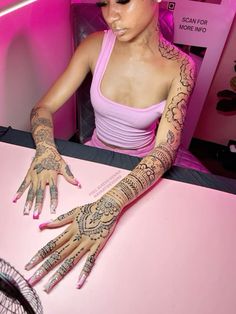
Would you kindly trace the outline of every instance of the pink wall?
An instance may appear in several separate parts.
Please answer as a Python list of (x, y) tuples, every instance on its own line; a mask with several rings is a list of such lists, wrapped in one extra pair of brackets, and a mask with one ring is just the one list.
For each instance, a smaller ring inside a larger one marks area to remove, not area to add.
[(194, 137), (205, 140), (224, 145), (227, 145), (229, 139), (233, 139), (236, 140), (236, 115), (225, 115), (221, 113), (216, 110), (216, 106), (218, 99), (216, 93), (221, 90), (228, 89), (232, 90), (230, 86), (230, 79), (236, 75), (234, 71), (234, 60), (236, 60), (236, 18), (235, 18), (224, 50), (212, 83), (207, 97), (195, 132)]
[[(29, 115), (32, 107), (45, 92), (63, 70), (67, 64), (72, 54), (71, 33), (69, 16), (70, 0), (38, 0), (38, 1), (7, 15), (0, 17), (0, 27), (1, 31), (0, 44), (0, 125), (10, 126), (24, 130), (29, 130)], [(75, 111), (73, 97), (66, 104), (55, 116), (55, 133), (56, 137), (67, 138), (73, 134), (75, 129)], [(1, 8), (5, 4), (10, 2), (1, 0)]]

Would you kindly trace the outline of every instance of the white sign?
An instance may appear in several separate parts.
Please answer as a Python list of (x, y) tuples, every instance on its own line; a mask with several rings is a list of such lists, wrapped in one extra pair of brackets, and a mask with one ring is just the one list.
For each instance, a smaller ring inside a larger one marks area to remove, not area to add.
[(176, 0), (174, 1), (169, 1), (168, 6), (173, 9), (174, 17), (175, 34), (174, 39), (175, 44), (180, 44), (189, 47), (200, 47), (205, 52), (203, 57), (196, 55), (198, 70), (197, 80), (194, 91), (190, 100), (182, 141), (183, 147), (188, 148), (196, 127), (210, 86), (225, 44), (233, 19), (235, 14), (236, 2), (235, 0), (222, 0), (220, 4), (214, 4), (210, 3), (186, 0)]

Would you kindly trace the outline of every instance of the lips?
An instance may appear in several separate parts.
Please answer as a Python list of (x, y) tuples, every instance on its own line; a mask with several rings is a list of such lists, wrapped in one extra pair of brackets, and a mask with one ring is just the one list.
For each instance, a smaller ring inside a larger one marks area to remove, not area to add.
[(113, 29), (113, 33), (117, 36), (121, 36), (125, 34), (126, 30), (127, 29), (115, 28), (117, 29)]

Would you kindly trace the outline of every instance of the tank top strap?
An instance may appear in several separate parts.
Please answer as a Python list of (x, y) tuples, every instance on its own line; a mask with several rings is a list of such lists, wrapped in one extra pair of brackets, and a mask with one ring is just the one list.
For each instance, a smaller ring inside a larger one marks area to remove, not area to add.
[(101, 49), (95, 68), (93, 76), (93, 80), (96, 85), (99, 85), (99, 83), (106, 69), (108, 63), (115, 43), (116, 37), (113, 33), (112, 30), (105, 30)]

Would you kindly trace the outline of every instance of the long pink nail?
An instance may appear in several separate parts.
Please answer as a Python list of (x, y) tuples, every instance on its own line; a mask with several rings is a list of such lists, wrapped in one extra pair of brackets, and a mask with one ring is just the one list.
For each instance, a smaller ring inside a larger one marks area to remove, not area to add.
[(39, 213), (34, 213), (33, 215), (33, 219), (39, 219)]
[(35, 255), (30, 261), (30, 262), (25, 265), (25, 270), (29, 270), (33, 268), (35, 265), (41, 261), (41, 258), (37, 255)]
[(87, 277), (84, 273), (79, 279), (79, 280), (77, 284), (76, 288), (80, 289), (83, 285)]
[(48, 283), (44, 285), (44, 289), (43, 290), (47, 293), (49, 293), (56, 284), (62, 279), (60, 275), (59, 274), (55, 274), (54, 276), (49, 279)]
[(50, 221), (42, 223), (39, 225), (39, 229), (41, 230), (45, 229), (48, 225), (49, 224), (54, 220), (50, 220)]
[(14, 196), (13, 201), (13, 203), (16, 203), (19, 198), (20, 197), (18, 193)]
[(31, 207), (31, 203), (27, 203), (24, 208), (23, 214), (25, 215), (29, 215)]
[(76, 179), (75, 178), (76, 184), (78, 187), (79, 188), (81, 188), (82, 187), (80, 182)]
[(43, 273), (46, 272), (42, 269), (40, 269), (34, 273), (32, 277), (31, 277), (27, 280), (29, 284), (33, 286), (34, 285), (42, 279), (45, 274)]

